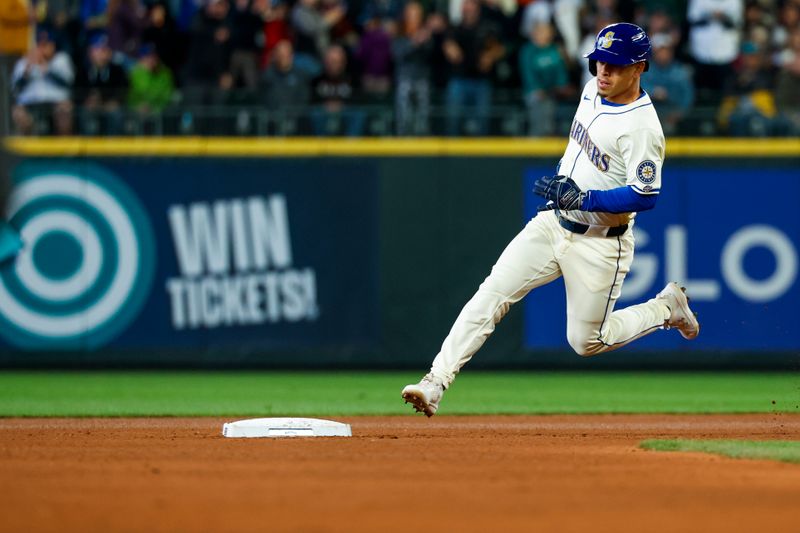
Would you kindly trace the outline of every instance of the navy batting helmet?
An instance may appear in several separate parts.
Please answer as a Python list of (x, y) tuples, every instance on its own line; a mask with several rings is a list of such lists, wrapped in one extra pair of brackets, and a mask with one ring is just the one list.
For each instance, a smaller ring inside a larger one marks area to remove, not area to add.
[(589, 58), (589, 67), (592, 75), (596, 75), (596, 62), (600, 61), (616, 65), (629, 65), (645, 61), (645, 72), (649, 67), (648, 60), (651, 49), (650, 41), (644, 30), (635, 24), (627, 23), (616, 23), (607, 26), (600, 31), (597, 36), (594, 49), (583, 57)]

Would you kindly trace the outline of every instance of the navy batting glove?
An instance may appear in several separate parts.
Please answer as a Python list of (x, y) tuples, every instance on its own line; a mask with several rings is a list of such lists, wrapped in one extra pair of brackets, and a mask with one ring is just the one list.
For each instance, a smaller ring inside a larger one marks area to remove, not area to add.
[(571, 178), (559, 175), (551, 177), (545, 176), (537, 180), (534, 185), (534, 193), (550, 201), (548, 204), (538, 207), (537, 210), (541, 211), (554, 209), (569, 210), (580, 210), (587, 193), (583, 192)]
[(535, 181), (533, 191), (535, 194), (541, 196), (545, 198), (549, 198), (550, 191), (554, 184), (557, 179), (564, 177), (565, 176), (543, 176)]

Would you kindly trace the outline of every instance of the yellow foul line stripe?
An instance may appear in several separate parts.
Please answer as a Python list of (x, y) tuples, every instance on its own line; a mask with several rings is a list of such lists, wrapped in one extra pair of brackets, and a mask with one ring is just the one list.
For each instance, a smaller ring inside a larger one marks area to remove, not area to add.
[[(25, 156), (84, 156), (107, 157), (134, 156), (217, 157), (412, 157), (416, 156), (503, 157), (557, 157), (562, 155), (566, 144), (566, 138), (372, 138), (356, 139), (334, 138), (247, 138), (215, 137), (123, 137), (107, 138), (97, 137), (29, 138), (13, 137), (6, 140), (7, 148)], [(748, 157), (800, 157), (800, 139), (667, 138), (667, 157), (707, 157), (711, 158)]]

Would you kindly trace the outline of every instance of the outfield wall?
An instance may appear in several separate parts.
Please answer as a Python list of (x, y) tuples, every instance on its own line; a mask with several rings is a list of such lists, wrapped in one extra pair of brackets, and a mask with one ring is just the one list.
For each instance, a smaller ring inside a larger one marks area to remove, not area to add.
[[(552, 172), (563, 148), (563, 140), (412, 140), (66, 139), (15, 140), (8, 144), (22, 159), (14, 170), (15, 190), (11, 203), (12, 223), (21, 229), (28, 246), (16, 260), (0, 267), (0, 363), (7, 366), (66, 365), (120, 365), (312, 367), (426, 367), (459, 311), (507, 243), (534, 213), (538, 200), (529, 193), (534, 178)], [(637, 221), (637, 256), (623, 292), (622, 306), (651, 297), (670, 279), (685, 281), (704, 327), (700, 338), (689, 344), (673, 332), (659, 332), (622, 351), (586, 361), (570, 353), (566, 343), (563, 287), (560, 281), (538, 290), (510, 313), (473, 363), (476, 367), (605, 366), (733, 366), (786, 367), (800, 362), (800, 331), (793, 304), (799, 300), (800, 225), (795, 206), (799, 194), (800, 140), (737, 140), (679, 139), (669, 142), (663, 192), (655, 211), (642, 214)]]

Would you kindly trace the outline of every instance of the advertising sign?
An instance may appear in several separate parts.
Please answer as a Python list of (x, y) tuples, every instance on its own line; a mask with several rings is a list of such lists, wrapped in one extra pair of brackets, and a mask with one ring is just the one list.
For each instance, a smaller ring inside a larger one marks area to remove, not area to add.
[[(800, 331), (794, 305), (800, 298), (798, 278), (798, 254), (800, 250), (800, 225), (793, 200), (800, 192), (800, 183), (794, 169), (776, 167), (757, 170), (759, 183), (780, 185), (780, 193), (766, 196), (753, 197), (753, 169), (731, 168), (665, 167), (664, 184), (655, 209), (637, 215), (635, 225), (636, 251), (631, 271), (624, 283), (617, 309), (652, 298), (669, 281), (677, 281), (687, 288), (693, 310), (699, 313), (701, 335), (692, 342), (684, 341), (677, 333), (658, 331), (629, 345), (624, 349), (800, 350)], [(531, 293), (525, 301), (525, 324), (524, 343), (527, 348), (568, 348), (565, 335), (566, 315), (563, 282), (559, 280)], [(540, 199), (531, 193), (533, 181), (551, 171), (544, 168), (528, 168), (524, 180), (526, 220), (535, 215)]]
[(372, 170), (364, 165), (235, 160), (117, 160), (73, 162), (40, 159), (17, 166), (9, 211), (10, 223), (20, 231), (25, 247), (15, 260), (4, 263), (0, 269), (0, 338), (16, 348), (70, 350), (102, 347), (221, 347), (252, 348), (369, 346), (377, 336), (377, 187)]

